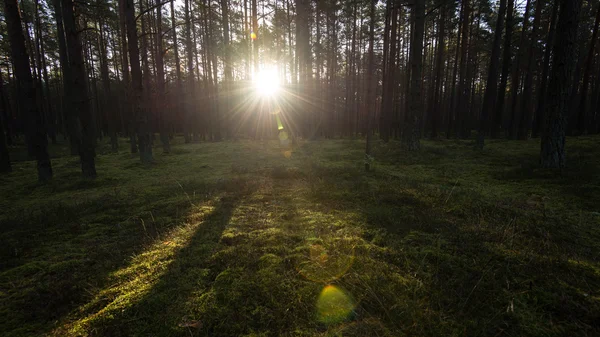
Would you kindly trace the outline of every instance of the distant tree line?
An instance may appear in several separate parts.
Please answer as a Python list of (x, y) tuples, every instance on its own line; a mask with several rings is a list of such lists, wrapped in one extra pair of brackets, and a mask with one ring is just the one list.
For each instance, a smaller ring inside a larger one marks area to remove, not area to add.
[(600, 133), (600, 44), (598, 38), (600, 3), (596, 0), (392, 0), (378, 1), (356, 0), (184, 0), (180, 2), (156, 0), (5, 0), (0, 25), (0, 171), (11, 171), (8, 149), (18, 137), (24, 136), (30, 155), (37, 160), (38, 178), (44, 182), (53, 176), (47, 145), (61, 137), (69, 141), (71, 153), (80, 157), (83, 176), (95, 177), (96, 142), (108, 139), (114, 152), (119, 151), (119, 135), (129, 137), (129, 151), (139, 153), (142, 163), (153, 162), (152, 145), (157, 133), (164, 152), (169, 152), (171, 136), (182, 133), (186, 142), (211, 141), (241, 137), (260, 138), (273, 136), (278, 128), (261, 100), (252, 96), (251, 81), (265, 66), (274, 67), (285, 89), (275, 101), (291, 135), (308, 139), (343, 137), (367, 137), (367, 170), (373, 139), (399, 139), (408, 150), (418, 150), (421, 138), (475, 139), (478, 147), (483, 149), (486, 138), (528, 139), (541, 137), (540, 163), (544, 167), (565, 167), (565, 136)]

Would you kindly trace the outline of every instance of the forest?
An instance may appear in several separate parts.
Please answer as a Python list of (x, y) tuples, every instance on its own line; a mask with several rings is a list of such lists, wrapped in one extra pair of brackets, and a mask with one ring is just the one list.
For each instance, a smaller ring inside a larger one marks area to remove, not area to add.
[(0, 31), (0, 336), (600, 336), (600, 0), (2, 0)]

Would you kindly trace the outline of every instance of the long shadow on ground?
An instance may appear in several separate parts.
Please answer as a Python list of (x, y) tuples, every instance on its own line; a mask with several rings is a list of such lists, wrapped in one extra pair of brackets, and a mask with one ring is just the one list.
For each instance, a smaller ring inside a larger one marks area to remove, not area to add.
[[(187, 329), (195, 331), (199, 323), (188, 319), (190, 312), (187, 303), (189, 297), (202, 292), (216, 276), (218, 266), (214, 265), (210, 258), (215, 252), (222, 234), (241, 199), (249, 192), (243, 186), (239, 186), (239, 191), (227, 193), (215, 202), (214, 208), (206, 215), (195, 220), (200, 221), (188, 242), (176, 250), (172, 258), (164, 262), (168, 265), (163, 272), (159, 274), (158, 280), (154, 280), (140, 297), (135, 292), (118, 295), (114, 301), (131, 301), (130, 305), (116, 306), (114, 311), (109, 305), (100, 311), (107, 311), (98, 316), (91, 315), (84, 328), (91, 336), (124, 336), (149, 334), (154, 335), (168, 336), (188, 334)], [(162, 244), (176, 244), (166, 242)]]

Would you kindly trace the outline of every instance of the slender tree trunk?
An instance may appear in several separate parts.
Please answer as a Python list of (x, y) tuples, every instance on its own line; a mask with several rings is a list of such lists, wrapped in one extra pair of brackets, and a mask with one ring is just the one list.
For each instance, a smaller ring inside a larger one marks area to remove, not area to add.
[[(171, 23), (171, 27), (173, 43), (173, 50), (175, 62), (176, 78), (176, 90), (171, 96), (172, 105), (179, 114), (181, 111), (180, 97), (183, 95), (182, 84), (182, 80), (179, 50), (177, 35), (175, 15), (174, 0), (172, 0), (170, 4)], [(183, 121), (184, 125), (183, 130), (187, 130), (185, 125), (186, 121), (184, 117)], [(185, 111), (184, 114), (185, 117)]]
[(533, 88), (534, 62), (537, 58), (539, 54), (539, 27), (541, 18), (542, 10), (544, 3), (541, 1), (537, 1), (531, 35), (529, 41), (530, 45), (528, 48), (529, 51), (527, 57), (524, 70), (525, 76), (523, 87), (523, 92), (521, 102), (521, 120), (519, 124), (519, 130), (517, 135), (519, 139), (524, 140), (528, 138), (532, 120), (532, 107), (531, 100)]
[(414, 32), (412, 38), (410, 53), (410, 65), (411, 69), (409, 107), (409, 118), (406, 130), (407, 135), (406, 139), (407, 143), (406, 146), (409, 151), (420, 150), (420, 119), (423, 113), (422, 92), (422, 76), (423, 50), (425, 11), (425, 0), (416, 0), (410, 16), (414, 16)]
[(52, 168), (50, 158), (48, 154), (46, 133), (42, 117), (37, 107), (37, 101), (36, 90), (29, 65), (29, 57), (26, 50), (19, 8), (17, 0), (4, 0), (4, 13), (9, 41), (10, 41), (11, 57), (19, 87), (19, 98), (26, 123), (26, 128), (28, 144), (37, 161), (37, 165), (38, 181), (45, 182), (52, 179)]
[(374, 65), (374, 42), (375, 12), (375, 0), (370, 0), (370, 14), (369, 37), (368, 62), (367, 69), (367, 90), (366, 99), (368, 103), (367, 108), (367, 120), (366, 141), (365, 164), (365, 170), (369, 171), (372, 158), (372, 126), (374, 113), (371, 112), (374, 105), (374, 83), (373, 79)]
[(582, 0), (560, 0), (560, 9), (557, 26), (557, 38), (553, 47), (554, 58), (551, 75), (545, 125), (542, 137), (541, 148), (541, 166), (545, 168), (562, 168), (566, 167), (565, 135), (568, 121), (569, 95), (572, 86), (571, 77), (573, 69), (572, 63), (577, 38), (578, 20)]
[(130, 75), (128, 55), (127, 26), (126, 28), (126, 1), (119, 0), (118, 6), (119, 8), (119, 30), (121, 45), (121, 53), (122, 61), (121, 65), (123, 77), (123, 86), (125, 89), (125, 94), (124, 105), (127, 124), (127, 131), (129, 135), (130, 143), (130, 151), (133, 155), (138, 152), (137, 140), (136, 138), (134, 114), (132, 103), (133, 96)]
[(80, 140), (79, 131), (77, 127), (76, 115), (74, 110), (70, 103), (71, 99), (67, 96), (71, 90), (70, 86), (72, 77), (68, 59), (65, 33), (63, 23), (61, 0), (52, 0), (53, 4), (57, 29), (57, 38), (59, 50), (59, 58), (61, 66), (63, 89), (62, 93), (63, 101), (63, 114), (66, 125), (66, 129), (69, 136), (70, 148), (71, 155), (79, 155), (79, 144)]
[(458, 102), (455, 108), (455, 125), (454, 123), (456, 138), (465, 138), (464, 125), (468, 116), (467, 112), (468, 106), (469, 86), (468, 73), (470, 66), (468, 59), (469, 55), (470, 17), (471, 10), (470, 0), (462, 0), (463, 5), (461, 17), (462, 30), (461, 53), (459, 68), (460, 77), (458, 87), (457, 98)]
[(484, 97), (482, 110), (480, 119), (480, 123), (477, 141), (477, 146), (483, 150), (485, 134), (489, 129), (489, 117), (494, 110), (496, 96), (498, 83), (498, 69), (500, 61), (500, 52), (502, 33), (504, 26), (504, 18), (506, 11), (506, 6), (507, 0), (501, 0), (495, 28), (494, 37), (486, 86)]
[(589, 49), (586, 60), (584, 75), (578, 112), (573, 110), (573, 114), (578, 113), (577, 124), (577, 129), (580, 134), (586, 133), (590, 124), (589, 117), (587, 112), (588, 108), (588, 94), (590, 78), (594, 65), (594, 55), (596, 48), (596, 43), (598, 34), (598, 30), (600, 22), (600, 5), (597, 5), (598, 9), (596, 17), (592, 36)]
[(504, 118), (504, 109), (506, 90), (510, 68), (512, 61), (512, 55), (511, 51), (513, 26), (514, 10), (514, 4), (515, 0), (508, 0), (506, 20), (506, 30), (504, 40), (503, 61), (501, 79), (496, 105), (495, 117), (492, 129), (491, 138), (497, 138), (498, 129), (503, 126)]
[(525, 10), (523, 25), (521, 33), (519, 48), (513, 69), (511, 89), (509, 119), (507, 132), (510, 132), (509, 139), (517, 139), (520, 126), (521, 119), (524, 112), (520, 109), (518, 109), (518, 95), (520, 87), (521, 72), (525, 71), (523, 62), (524, 62), (525, 55), (528, 55), (529, 42), (527, 36), (531, 0), (527, 0)]
[(156, 64), (156, 102), (159, 119), (159, 126), (160, 138), (163, 148), (163, 153), (170, 153), (170, 147), (168, 131), (168, 126), (170, 123), (170, 119), (167, 115), (166, 107), (165, 84), (164, 64), (163, 57), (164, 50), (163, 43), (162, 18), (162, 0), (156, 0), (156, 23), (155, 46), (156, 54), (155, 58)]
[(143, 90), (142, 75), (139, 54), (137, 28), (135, 22), (135, 12), (133, 0), (120, 0), (125, 2), (125, 10), (127, 27), (128, 47), (129, 56), (131, 67), (132, 93), (134, 114), (134, 119), (136, 122), (136, 131), (141, 162), (147, 165), (151, 164), (153, 160), (152, 155), (151, 137), (148, 117), (143, 100)]
[(543, 63), (543, 68), (540, 81), (538, 93), (538, 100), (535, 114), (533, 131), (532, 132), (532, 137), (536, 138), (542, 130), (545, 119), (545, 115), (547, 94), (548, 75), (550, 70), (550, 61), (555, 38), (556, 28), (556, 23), (557, 23), (560, 0), (554, 0), (554, 4), (553, 6), (550, 26), (546, 42), (545, 53)]
[(195, 92), (194, 63), (194, 58), (191, 32), (192, 26), (190, 12), (190, 0), (184, 0), (185, 30), (185, 35), (184, 33), (185, 40), (187, 59), (187, 77), (186, 84), (188, 92), (186, 96), (185, 116), (184, 131), (184, 135), (185, 143), (189, 143), (191, 140), (190, 136), (193, 131), (189, 127), (193, 124), (192, 119), (196, 117), (192, 112), (193, 110), (193, 104)]
[(443, 6), (440, 9), (440, 18), (438, 22), (437, 50), (434, 73), (435, 78), (434, 79), (435, 83), (432, 106), (431, 127), (431, 138), (436, 139), (438, 136), (438, 126), (441, 121), (442, 101), (442, 90), (444, 79), (444, 71), (445, 45), (445, 32), (446, 20), (448, 9)]
[(81, 135), (79, 149), (79, 154), (83, 176), (87, 178), (93, 178), (96, 176), (95, 159), (95, 141), (94, 124), (90, 107), (86, 79), (85, 67), (79, 34), (75, 20), (74, 10), (74, 4), (72, 0), (62, 0), (62, 6), (63, 22), (65, 30), (67, 46), (67, 53), (71, 70), (71, 78), (70, 91), (68, 95), (71, 100), (70, 104), (77, 113)]

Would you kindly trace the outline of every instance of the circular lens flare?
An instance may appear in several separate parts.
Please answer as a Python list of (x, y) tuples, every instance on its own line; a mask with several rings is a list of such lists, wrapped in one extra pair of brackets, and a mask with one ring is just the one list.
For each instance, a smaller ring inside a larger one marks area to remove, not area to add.
[(333, 285), (327, 285), (322, 291), (318, 298), (316, 306), (317, 312), (317, 317), (320, 322), (327, 324), (333, 324), (342, 322), (348, 320), (352, 315), (355, 305), (354, 300), (343, 290)]
[(279, 79), (275, 70), (268, 69), (270, 70), (264, 70), (255, 75), (254, 84), (255, 89), (259, 95), (264, 96), (272, 96), (278, 92), (280, 87), (279, 83)]

